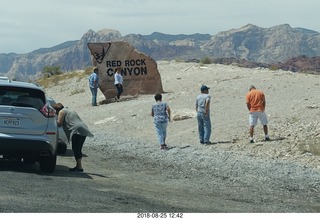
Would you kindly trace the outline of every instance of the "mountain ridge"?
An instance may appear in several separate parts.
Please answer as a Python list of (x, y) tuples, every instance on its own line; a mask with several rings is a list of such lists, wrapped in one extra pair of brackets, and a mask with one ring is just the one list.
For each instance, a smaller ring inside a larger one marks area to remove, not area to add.
[(288, 24), (283, 24), (268, 28), (263, 28), (252, 24), (248, 24), (242, 27), (220, 32), (215, 35), (197, 33), (188, 35), (184, 34), (173, 35), (156, 32), (149, 35), (133, 34), (122, 36), (118, 30), (109, 29), (105, 28), (96, 32), (90, 29), (78, 40), (68, 41), (49, 48), (41, 48), (25, 54), (20, 54), (10, 53), (8, 54), (0, 53), (0, 75), (5, 75), (19, 79), (29, 79), (38, 77), (44, 66), (60, 66), (63, 71), (70, 71), (83, 69), (92, 65), (90, 53), (87, 47), (87, 43), (118, 41), (125, 41), (129, 43), (138, 50), (157, 61), (164, 60), (181, 60), (181, 61), (198, 59), (199, 60), (205, 57), (209, 57), (213, 59), (229, 58), (267, 64), (274, 64), (288, 61), (289, 59), (301, 56), (310, 57), (315, 57), (320, 56), (320, 36), (319, 32), (303, 28), (293, 28)]

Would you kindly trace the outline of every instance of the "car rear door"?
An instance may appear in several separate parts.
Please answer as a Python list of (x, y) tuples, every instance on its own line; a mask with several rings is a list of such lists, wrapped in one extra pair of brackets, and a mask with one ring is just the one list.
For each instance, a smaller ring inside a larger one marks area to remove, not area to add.
[(5, 96), (11, 98), (11, 102), (4, 104), (0, 102), (0, 127), (1, 133), (6, 134), (19, 134), (38, 135), (42, 135), (47, 132), (48, 122), (49, 118), (44, 115), (41, 110), (46, 104), (45, 100), (45, 96), (43, 92), (39, 90), (35, 90), (31, 89), (14, 87), (0, 87), (1, 91), (4, 92), (5, 90)]

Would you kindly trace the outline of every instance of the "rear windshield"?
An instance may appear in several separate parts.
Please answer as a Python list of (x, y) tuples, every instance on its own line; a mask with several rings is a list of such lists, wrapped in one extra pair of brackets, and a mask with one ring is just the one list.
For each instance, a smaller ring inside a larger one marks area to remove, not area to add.
[(0, 105), (18, 106), (23, 107), (32, 107), (38, 109), (40, 109), (45, 103), (45, 95), (43, 91), (39, 90), (17, 87), (4, 86), (0, 86)]

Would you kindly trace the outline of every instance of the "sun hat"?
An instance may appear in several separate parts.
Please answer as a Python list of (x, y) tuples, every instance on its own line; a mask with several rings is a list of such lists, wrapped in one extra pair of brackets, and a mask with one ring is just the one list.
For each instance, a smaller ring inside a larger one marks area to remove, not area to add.
[(203, 91), (211, 89), (210, 88), (210, 87), (205, 86), (207, 85), (202, 85), (200, 90)]

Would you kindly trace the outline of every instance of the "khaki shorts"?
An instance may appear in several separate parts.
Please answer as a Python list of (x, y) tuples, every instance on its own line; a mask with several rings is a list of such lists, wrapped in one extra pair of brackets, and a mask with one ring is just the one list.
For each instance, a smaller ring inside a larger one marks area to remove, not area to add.
[(259, 119), (262, 125), (266, 125), (268, 124), (268, 120), (265, 112), (250, 112), (249, 119), (249, 125), (252, 126), (256, 126), (258, 121), (258, 119)]

